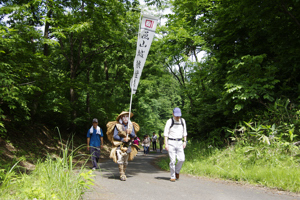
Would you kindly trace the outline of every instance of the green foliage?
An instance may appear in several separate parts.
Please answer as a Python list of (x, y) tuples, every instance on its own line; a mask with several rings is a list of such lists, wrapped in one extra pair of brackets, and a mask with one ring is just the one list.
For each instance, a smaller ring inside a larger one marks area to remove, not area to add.
[[(261, 144), (252, 146), (244, 145), (231, 146), (220, 149), (202, 142), (194, 141), (189, 143), (189, 144), (185, 150), (185, 162), (181, 171), (183, 173), (199, 176), (207, 176), (215, 178), (229, 179), (236, 181), (243, 181), (252, 184), (265, 186), (295, 192), (299, 192), (300, 185), (299, 184), (299, 158), (300, 152), (299, 148), (292, 145), (283, 145), (280, 143), (274, 143), (270, 145)], [(169, 170), (169, 164), (168, 159), (164, 159), (159, 162), (160, 167)]]
[[(180, 93), (184, 111), (189, 114), (186, 117), (190, 136), (207, 141), (215, 146), (226, 142), (229, 135), (225, 127), (232, 127), (240, 121), (252, 122), (257, 121), (266, 126), (272, 126), (272, 123), (265, 123), (256, 119), (265, 112), (269, 112), (270, 105), (278, 98), (290, 99), (296, 107), (299, 103), (299, 76), (297, 72), (300, 65), (296, 55), (299, 50), (299, 23), (296, 19), (299, 15), (300, 4), (296, 1), (283, 3), (279, 1), (266, 1), (262, 2), (246, 1), (237, 1), (233, 0), (224, 2), (208, 1), (197, 1), (186, 0), (182, 1), (170, 1), (173, 13), (168, 15), (166, 26), (159, 28), (163, 37), (160, 41), (165, 57), (163, 64), (177, 80), (180, 85)], [(290, 127), (283, 131), (290, 133), (289, 142), (298, 132), (286, 117), (277, 126)], [(206, 51), (206, 57), (200, 61), (196, 55), (201, 51)]]
[(164, 73), (161, 78), (150, 76), (145, 79), (140, 81), (139, 90), (134, 98), (133, 106), (133, 111), (135, 115), (134, 120), (135, 121), (139, 122), (141, 129), (139, 133), (143, 135), (148, 134), (152, 134), (152, 132), (163, 133), (164, 128), (167, 120), (172, 117), (173, 108), (177, 106), (180, 102), (181, 98), (177, 93), (177, 89), (178, 85), (176, 81), (171, 77)]
[[(174, 12), (164, 16), (167, 20), (166, 24), (158, 27), (158, 35), (153, 42), (144, 70), (137, 94), (133, 96), (132, 110), (136, 116), (133, 120), (142, 125), (140, 134), (162, 131), (166, 120), (170, 117), (172, 109), (176, 106), (181, 107), (187, 123), (189, 137), (206, 140), (211, 144), (221, 146), (226, 143), (231, 135), (227, 131), (240, 122), (250, 122), (248, 128), (258, 129), (257, 135), (263, 134), (267, 137), (272, 128), (283, 131), (282, 135), (276, 136), (283, 140), (290, 142), (298, 138), (298, 123), (289, 115), (283, 118), (279, 117), (281, 111), (272, 113), (270, 105), (277, 99), (289, 99), (296, 110), (291, 112), (296, 115), (300, 97), (299, 68), (299, 13), (300, 5), (298, 1), (282, 2), (278, 0), (260, 2), (243, 0), (239, 1), (231, 0), (224, 2), (201, 0), (165, 1), (149, 0), (147, 5), (157, 5), (159, 10), (169, 7)], [(4, 0), (0, 9), (1, 20), (0, 27), (1, 36), (0, 43), (0, 132), (5, 138), (5, 123), (16, 122), (16, 127), (21, 123), (27, 125), (34, 123), (42, 123), (52, 127), (58, 126), (72, 132), (85, 132), (92, 118), (98, 117), (101, 127), (105, 129), (106, 122), (114, 120), (121, 111), (129, 109), (130, 93), (129, 83), (133, 72), (133, 64), (136, 48), (136, 41), (140, 15), (138, 1), (115, 1), (91, 0), (83, 2), (77, 1), (32, 1), (28, 2)], [(199, 53), (206, 51), (206, 57), (200, 60)], [(36, 27), (43, 27), (43, 31)]]
[[(91, 170), (88, 171), (84, 169), (85, 164), (87, 161), (79, 168), (75, 168), (77, 164), (81, 159), (81, 155), (77, 152), (83, 146), (73, 149), (72, 143), (63, 144), (61, 141), (62, 149), (60, 157), (52, 156), (48, 155), (44, 161), (39, 160), (36, 165), (35, 169), (30, 174), (22, 173), (17, 174), (14, 169), (19, 161), (8, 171), (4, 169), (0, 170), (0, 184), (1, 199), (79, 199), (85, 190), (89, 188), (89, 186), (94, 184), (93, 175)], [(76, 164), (73, 159), (77, 157), (78, 158)]]
[(224, 84), (225, 90), (224, 98), (225, 104), (235, 104), (233, 112), (237, 112), (241, 110), (245, 107), (245, 104), (249, 104), (253, 101), (262, 101), (267, 100), (271, 102), (274, 101), (274, 91), (275, 85), (280, 81), (275, 79), (275, 75), (277, 71), (276, 67), (267, 65), (268, 66), (262, 66), (263, 60), (266, 55), (254, 56), (247, 55), (242, 57), (241, 60), (233, 59), (228, 61), (229, 64), (233, 64), (232, 68), (227, 71), (226, 83)]
[[(0, 44), (1, 49), (0, 64), (1, 69), (0, 78), (0, 131), (5, 136), (5, 124), (12, 120), (24, 123), (44, 123), (52, 127), (59, 126), (64, 129), (74, 128), (70, 130), (80, 132), (86, 129), (91, 118), (98, 117), (101, 122), (101, 126), (105, 127), (106, 122), (113, 119), (116, 114), (129, 107), (129, 82), (133, 72), (132, 65), (135, 54), (139, 15), (136, 11), (130, 9), (138, 5), (138, 1), (104, 1), (100, 0), (83, 2), (75, 1), (68, 2), (60, 1), (54, 1), (14, 2), (9, 0), (4, 1), (0, 10), (1, 17), (7, 17), (7, 21), (1, 21), (0, 28), (1, 33)], [(36, 27), (44, 27), (43, 33)]]
[[(255, 144), (258, 141), (269, 144), (274, 141), (285, 143), (294, 142), (295, 138), (299, 136), (300, 129), (299, 128), (299, 110), (290, 105), (290, 100), (283, 100), (277, 99), (274, 104), (269, 106), (267, 111), (266, 111), (261, 115), (257, 115), (257, 122), (240, 122), (234, 130), (227, 130), (235, 137), (231, 138), (243, 143)], [(255, 140), (252, 139), (255, 138)]]

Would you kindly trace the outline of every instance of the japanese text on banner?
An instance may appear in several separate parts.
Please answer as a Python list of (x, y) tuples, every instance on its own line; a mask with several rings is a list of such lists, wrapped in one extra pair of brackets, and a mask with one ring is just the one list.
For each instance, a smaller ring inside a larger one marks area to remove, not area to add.
[(131, 82), (132, 93), (135, 94), (135, 93), (137, 89), (138, 85), (147, 56), (150, 49), (151, 44), (155, 34), (155, 30), (157, 25), (157, 22), (158, 18), (152, 16), (146, 15), (144, 15), (141, 21), (141, 30), (138, 36), (136, 55), (134, 62), (134, 73)]

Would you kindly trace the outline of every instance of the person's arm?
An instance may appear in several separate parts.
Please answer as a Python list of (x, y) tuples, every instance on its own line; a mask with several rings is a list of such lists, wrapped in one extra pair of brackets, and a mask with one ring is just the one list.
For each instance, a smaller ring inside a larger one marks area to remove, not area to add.
[(169, 134), (171, 124), (171, 120), (169, 119), (166, 123), (164, 131), (164, 138), (165, 148), (168, 152), (169, 147), (168, 146), (168, 142), (167, 142)]
[(103, 137), (100, 137), (101, 143), (101, 147), (99, 148), (103, 149)]
[(167, 143), (168, 137), (164, 137), (165, 148), (168, 152), (169, 147), (168, 149), (168, 141)]
[(114, 133), (113, 138), (118, 141), (127, 142), (125, 138), (123, 138), (118, 135), (119, 132), (116, 126), (114, 129)]
[(183, 137), (186, 137), (187, 136), (187, 132), (186, 123), (184, 119), (183, 120), (184, 128)]
[(184, 119), (183, 120), (184, 126), (183, 139), (184, 139), (183, 142), (183, 148), (185, 148), (187, 143), (187, 134), (186, 123)]
[(90, 138), (88, 136), (87, 141), (87, 150), (89, 151)]
[(184, 136), (183, 147), (184, 149), (186, 146), (187, 141), (186, 143), (187, 139), (187, 138), (188, 137)]
[(101, 128), (100, 129), (100, 134), (101, 132), (100, 137), (100, 142), (101, 140), (100, 148), (103, 149), (103, 143), (104, 145), (103, 140), (103, 132)]
[(133, 127), (131, 132), (129, 136), (132, 138), (134, 138), (136, 136), (135, 133), (134, 127)]
[(88, 130), (87, 135), (87, 151), (89, 151), (90, 139), (90, 130)]

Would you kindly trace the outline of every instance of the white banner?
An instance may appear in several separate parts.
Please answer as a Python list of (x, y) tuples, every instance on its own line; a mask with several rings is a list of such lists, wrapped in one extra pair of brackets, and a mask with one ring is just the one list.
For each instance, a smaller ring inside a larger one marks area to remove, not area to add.
[(133, 76), (131, 80), (131, 84), (132, 94), (136, 94), (135, 93), (137, 89), (138, 85), (147, 56), (149, 52), (152, 41), (155, 34), (158, 18), (153, 16), (147, 15), (143, 15), (141, 22), (139, 35), (138, 36), (136, 55), (133, 66), (134, 66), (134, 72)]

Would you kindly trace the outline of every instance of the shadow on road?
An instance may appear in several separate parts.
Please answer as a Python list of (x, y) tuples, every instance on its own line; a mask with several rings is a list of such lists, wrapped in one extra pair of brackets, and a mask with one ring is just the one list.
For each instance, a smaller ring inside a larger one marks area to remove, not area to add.
[[(126, 172), (128, 180), (129, 179), (137, 174), (144, 173), (155, 174), (161, 171), (158, 167), (154, 167), (152, 163), (155, 159), (162, 157), (167, 156), (167, 152), (163, 150), (163, 153), (155, 152), (150, 152), (147, 156), (143, 155), (143, 151), (139, 151), (137, 156), (133, 159), (135, 160), (129, 162)], [(100, 164), (100, 168), (99, 172), (102, 174), (103, 178), (114, 179), (118, 181), (119, 181), (119, 173), (118, 164), (114, 163), (110, 158), (109, 160), (105, 159), (106, 160), (102, 160)], [(169, 176), (165, 178), (161, 177), (159, 178), (162, 179), (169, 180)]]
[(156, 179), (161, 180), (165, 180), (169, 182), (170, 181), (170, 177), (153, 177)]

